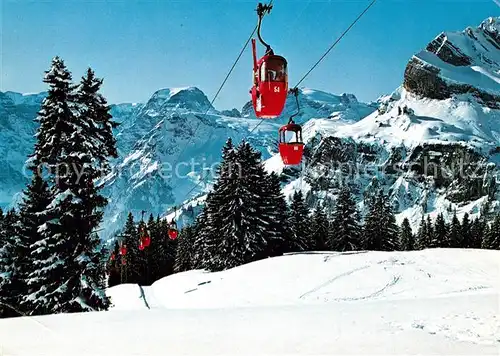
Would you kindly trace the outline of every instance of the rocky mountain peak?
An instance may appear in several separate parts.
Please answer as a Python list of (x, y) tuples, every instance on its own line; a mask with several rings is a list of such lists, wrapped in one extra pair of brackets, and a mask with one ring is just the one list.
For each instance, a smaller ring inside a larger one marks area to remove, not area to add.
[(153, 115), (163, 110), (182, 109), (198, 112), (204, 112), (211, 109), (214, 110), (214, 109), (207, 97), (201, 90), (196, 87), (187, 87), (183, 88), (167, 88), (161, 89), (155, 92), (144, 107), (144, 110), (148, 113)]
[(480, 100), (485, 105), (491, 108), (500, 108), (500, 33), (499, 29), (500, 17), (490, 17), (482, 22), (477, 28), (468, 28), (460, 32), (443, 32), (430, 42), (424, 50), (414, 55), (409, 62), (405, 71), (404, 84), (405, 89), (415, 94), (432, 99), (446, 99), (458, 94), (471, 94)]

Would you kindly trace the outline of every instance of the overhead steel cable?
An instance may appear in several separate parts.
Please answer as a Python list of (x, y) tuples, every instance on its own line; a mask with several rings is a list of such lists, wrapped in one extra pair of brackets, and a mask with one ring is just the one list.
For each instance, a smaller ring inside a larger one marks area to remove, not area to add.
[[(372, 0), (369, 4), (344, 31), (333, 43), (327, 50), (319, 59), (302, 77), (293, 88), (292, 90), (298, 89), (298, 87), (306, 78), (321, 62), (331, 51), (347, 34), (354, 26), (367, 12), (374, 4), (377, 0)], [(201, 183), (205, 183), (205, 181), (209, 174), (208, 172), (203, 178), (198, 181), (195, 185), (185, 196), (185, 198), (189, 196)], [(261, 119), (261, 121), (245, 136), (243, 140), (244, 140), (250, 136), (266, 119)], [(246, 46), (257, 29), (259, 25), (257, 25), (245, 45)], [(271, 0), (270, 4), (271, 6), (272, 2)]]
[[(261, 24), (261, 19), (259, 19), (259, 23), (256, 25), (248, 38), (244, 44), (237, 57), (218, 89), (215, 95), (211, 101), (209, 106), (203, 115), (204, 118), (207, 115), (226, 83), (243, 54), (255, 33), (259, 28)], [(200, 120), (191, 137), (188, 141), (183, 147), (177, 158), (177, 163), (187, 148), (187, 146), (191, 143), (195, 136), (202, 123)], [(186, 195), (186, 197), (195, 189), (207, 178), (208, 174), (200, 180)], [(272, 8), (272, 4), (274, 0), (271, 0), (267, 6)], [(255, 126), (251, 132), (252, 132), (263, 122), (261, 122)]]
[(294, 89), (298, 88), (298, 87), (305, 79), (320, 63), (330, 52), (343, 38), (354, 26), (366, 13), (374, 4), (377, 0), (372, 0), (370, 3), (358, 16), (349, 26), (334, 42), (320, 58), (303, 76), (294, 87)]

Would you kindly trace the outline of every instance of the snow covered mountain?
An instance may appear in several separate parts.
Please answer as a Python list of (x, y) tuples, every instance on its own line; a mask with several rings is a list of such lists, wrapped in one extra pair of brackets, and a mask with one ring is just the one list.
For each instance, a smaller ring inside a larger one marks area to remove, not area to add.
[(0, 92), (0, 167), (2, 167), (0, 174), (0, 207), (6, 207), (19, 198), (19, 193), (26, 185), (29, 181), (29, 178), (24, 171), (24, 163), (33, 149), (34, 140), (33, 136), (37, 127), (33, 120), (36, 116), (45, 94), (22, 94), (10, 92)]
[[(114, 120), (121, 124), (115, 131), (119, 156), (113, 163), (113, 171), (105, 178), (107, 195), (111, 199), (105, 215), (104, 237), (119, 229), (129, 211), (139, 216), (143, 209), (148, 213), (161, 214), (209, 188), (214, 166), (220, 159), (220, 150), (229, 136), (237, 142), (244, 138), (260, 149), (266, 159), (276, 152), (277, 129), (288, 120), (288, 116), (297, 111), (294, 97), (289, 99), (283, 115), (277, 120), (267, 120), (260, 124), (246, 104), (241, 113), (237, 110), (219, 112), (213, 108), (204, 93), (196, 87), (159, 89), (146, 103), (127, 103), (112, 105), (111, 111)], [(9, 92), (0, 94), (0, 121), (5, 144), (0, 145), (7, 168), (0, 177), (0, 207), (13, 206), (12, 197), (18, 198), (28, 179), (22, 171), (26, 158), (33, 148), (36, 125), (33, 121), (45, 94), (27, 95)], [(361, 103), (351, 94), (336, 95), (304, 88), (299, 95), (301, 114), (297, 119), (306, 120), (311, 117), (329, 117), (338, 122), (355, 122), (375, 110), (377, 106)], [(208, 184), (202, 183), (196, 186), (206, 175)]]
[(311, 206), (323, 201), (328, 207), (334, 201), (342, 179), (349, 180), (358, 196), (359, 206), (363, 210), (365, 196), (375, 189), (382, 188), (390, 195), (400, 220), (407, 216), (416, 228), (423, 213), (434, 217), (441, 212), (450, 219), (453, 213), (476, 215), (498, 205), (497, 181), (500, 146), (500, 18), (488, 18), (476, 29), (469, 28), (459, 33), (443, 33), (409, 61), (402, 86), (389, 95), (379, 99), (379, 109), (358, 122), (348, 123), (314, 118), (306, 123), (304, 137), (307, 142), (304, 171), (283, 167), (278, 157), (273, 157), (266, 163), (269, 170), (287, 173), (290, 178), (284, 192), (291, 193), (295, 189), (302, 189), (309, 193), (308, 200)]
[(428, 44), (425, 50), (421, 51), (412, 58), (406, 69), (403, 87), (412, 92), (431, 99), (446, 99), (458, 94), (470, 93), (481, 103), (491, 108), (500, 109), (500, 18), (491, 17), (482, 22), (477, 28), (469, 27), (462, 32), (446, 32), (441, 34)]
[[(113, 173), (106, 177), (107, 187), (111, 200), (105, 217), (107, 221), (106, 232), (111, 232), (120, 226), (129, 210), (139, 215), (142, 210), (156, 214), (161, 214), (209, 189), (224, 142), (230, 137), (237, 143), (244, 138), (261, 151), (266, 159), (276, 152), (276, 138), (278, 129), (296, 109), (296, 103), (292, 97), (288, 102), (284, 113), (280, 119), (265, 121), (259, 125), (260, 120), (249, 114), (248, 105), (243, 109), (243, 118), (237, 110), (219, 112), (213, 108), (204, 93), (196, 87), (163, 89), (156, 92), (146, 104), (136, 106), (124, 120), (117, 134), (120, 156), (115, 164)], [(358, 102), (352, 93), (339, 96), (309, 89), (303, 89), (299, 94), (302, 118), (319, 117), (326, 114), (333, 117), (338, 121), (353, 122), (374, 111), (376, 107)]]

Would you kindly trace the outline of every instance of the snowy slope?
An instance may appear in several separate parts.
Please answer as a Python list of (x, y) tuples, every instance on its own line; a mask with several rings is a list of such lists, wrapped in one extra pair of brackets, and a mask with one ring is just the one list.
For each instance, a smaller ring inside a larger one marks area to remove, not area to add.
[[(462, 142), (473, 147), (484, 148), (495, 148), (500, 138), (500, 110), (491, 109), (480, 104), (472, 96), (466, 95), (455, 96), (449, 99), (439, 100), (419, 97), (401, 88), (391, 97), (398, 96), (399, 99), (387, 103), (386, 108), (387, 112), (381, 115), (377, 112), (354, 124), (342, 126), (337, 129), (336, 135), (340, 137), (348, 137), (365, 142), (382, 144), (392, 148), (401, 145), (411, 147), (426, 143), (447, 143)], [(404, 114), (398, 115), (398, 108), (406, 107), (410, 110), (410, 114)]]
[[(187, 309), (297, 305), (349, 302), (362, 303), (374, 301), (431, 298), (439, 298), (457, 294), (500, 293), (500, 251), (444, 249), (433, 249), (412, 252), (359, 252), (351, 253), (323, 252), (304, 254), (300, 253), (262, 260), (221, 272), (209, 273), (197, 270), (175, 274), (161, 279), (149, 287), (143, 287), (150, 308)], [(145, 303), (136, 303), (141, 298), (136, 298), (133, 304), (127, 297), (140, 295), (136, 285), (119, 285), (108, 290), (117, 308), (145, 309)]]
[(143, 303), (137, 303), (140, 292), (137, 286), (128, 285), (111, 288), (110, 292), (118, 306), (111, 312), (57, 315), (44, 317), (0, 319), (0, 348), (4, 355), (160, 355), (170, 354), (197, 355), (237, 355), (402, 354), (496, 355), (500, 348), (499, 289), (499, 252), (479, 250), (428, 250), (403, 253), (314, 254), (285, 256), (261, 261), (216, 274), (195, 271), (167, 277), (145, 290), (151, 309), (147, 309)]

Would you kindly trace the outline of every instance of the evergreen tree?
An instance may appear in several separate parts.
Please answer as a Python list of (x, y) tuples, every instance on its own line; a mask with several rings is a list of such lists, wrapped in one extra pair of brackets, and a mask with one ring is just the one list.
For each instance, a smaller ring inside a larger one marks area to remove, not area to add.
[(253, 149), (248, 143), (242, 142), (235, 151), (232, 146), (232, 142), (228, 140), (223, 150), (223, 158), (219, 171), (219, 175), (211, 196), (205, 208), (206, 219), (204, 228), (207, 238), (204, 242), (206, 249), (203, 263), (204, 267), (213, 270), (221, 270), (233, 267), (256, 260), (265, 256), (265, 252), (268, 248), (267, 231), (272, 229), (272, 218), (269, 214), (269, 206), (265, 201), (269, 188), (265, 183), (267, 178), (261, 159), (261, 154)]
[(447, 243), (447, 239), (448, 227), (445, 221), (444, 217), (442, 213), (440, 213), (437, 217), (435, 222), (434, 233), (434, 238), (431, 242), (431, 247), (448, 247)]
[(262, 163), (261, 154), (255, 150), (247, 143), (243, 142), (235, 149), (230, 138), (222, 149), (222, 160), (217, 172), (217, 178), (212, 191), (207, 197), (205, 205), (194, 226), (194, 231), (192, 261), (192, 268), (203, 268), (213, 271), (226, 269), (263, 258), (283, 254), (287, 249), (284, 240), (287, 235), (286, 212), (286, 203), (280, 191), (280, 183), (277, 175), (271, 175), (267, 174)]
[(33, 166), (37, 169), (41, 170), (43, 168), (49, 169), (50, 173), (55, 174), (57, 169), (58, 157), (63, 150), (70, 126), (74, 121), (74, 114), (72, 102), (74, 101), (74, 86), (71, 82), (72, 78), (71, 74), (60, 57), (55, 57), (52, 61), (51, 68), (45, 72), (44, 83), (49, 85), (46, 97), (35, 121), (39, 122), (39, 127), (36, 134), (35, 152), (32, 157)]
[(18, 258), (17, 261), (20, 279), (23, 284), (21, 293), (17, 303), (22, 311), (27, 314), (31, 314), (34, 309), (30, 300), (23, 297), (25, 295), (31, 295), (42, 286), (37, 283), (28, 283), (30, 274), (33, 272), (33, 267), (35, 262), (32, 255), (33, 247), (41, 238), (39, 230), (47, 221), (47, 216), (42, 213), (51, 201), (51, 197), (48, 185), (37, 172), (33, 170), (32, 180), (25, 190), (23, 200), (20, 205), (19, 210), (19, 216), (18, 229), (19, 241), (17, 254)]
[(481, 237), (481, 242), (480, 248), (484, 249), (488, 248), (486, 247), (489, 243), (489, 241), (488, 239), (490, 235), (490, 226), (487, 222), (483, 220), (483, 233)]
[(288, 225), (291, 229), (291, 235), (288, 244), (288, 252), (311, 251), (313, 246), (310, 246), (310, 237), (312, 233), (310, 226), (310, 221), (309, 212), (304, 199), (302, 191), (294, 191), (290, 205), (289, 220)]
[(417, 249), (423, 249), (428, 248), (429, 244), (430, 246), (430, 241), (428, 240), (429, 234), (427, 230), (428, 226), (424, 216), (423, 214), (422, 217), (417, 234)]
[(291, 232), (287, 225), (288, 213), (288, 209), (286, 201), (281, 191), (281, 186), (279, 176), (274, 172), (269, 175), (264, 174), (264, 190), (262, 193), (262, 203), (263, 208), (262, 215), (264, 222), (268, 227), (266, 237), (266, 247), (263, 253), (262, 258), (281, 255), (286, 251), (286, 241), (290, 235)]
[(108, 273), (108, 279), (107, 286), (112, 287), (121, 284), (121, 258), (119, 244), (116, 240), (114, 246), (109, 257), (107, 269)]
[(396, 222), (396, 218), (392, 206), (388, 197), (382, 194), (384, 205), (384, 211), (383, 218), (381, 222), (385, 228), (386, 232), (384, 243), (384, 249), (391, 251), (396, 251), (400, 250), (399, 228)]
[(192, 267), (195, 269), (200, 269), (205, 268), (211, 270), (210, 265), (213, 261), (214, 256), (208, 254), (208, 241), (220, 242), (220, 239), (213, 239), (209, 234), (208, 228), (207, 207), (211, 205), (212, 193), (207, 193), (206, 204), (200, 213), (197, 217), (193, 226), (194, 232), (192, 259)]
[[(238, 165), (236, 153), (231, 139), (229, 138), (222, 149), (222, 159), (217, 171), (217, 178), (212, 191), (207, 197), (203, 210), (197, 219), (195, 230), (197, 238), (194, 243), (195, 247), (195, 268), (204, 268), (213, 271), (228, 268), (225, 259), (221, 250), (223, 242), (226, 237), (220, 232), (224, 224), (225, 215), (232, 207), (228, 205), (236, 198), (235, 192), (238, 181), (242, 174), (241, 169)], [(240, 213), (239, 211), (234, 211), (236, 219)], [(233, 266), (239, 263), (232, 261)]]
[(361, 228), (359, 224), (360, 219), (355, 200), (354, 199), (348, 186), (344, 186), (341, 190), (338, 196), (333, 214), (332, 227), (329, 234), (329, 248), (336, 251), (354, 251), (362, 249), (361, 232)]
[(498, 215), (495, 215), (494, 219), (489, 228), (486, 232), (484, 236), (484, 238), (482, 242), (482, 248), (487, 249), (493, 249), (500, 250), (500, 214), (496, 214)]
[(133, 214), (129, 212), (122, 235), (122, 244), (126, 249), (126, 255), (121, 257), (124, 260), (122, 266), (121, 276), (122, 283), (141, 283), (141, 262), (138, 248), (139, 240), (138, 232), (134, 220)]
[(151, 241), (148, 251), (149, 254), (150, 274), (151, 283), (166, 276), (167, 274), (167, 245), (168, 235), (165, 231), (165, 222), (161, 220), (158, 215), (155, 221), (152, 214), (149, 219), (147, 227), (150, 235)]
[(459, 246), (456, 247), (465, 248), (469, 248), (472, 246), (471, 231), (471, 224), (468, 213), (465, 213), (462, 220), (460, 238)]
[(478, 249), (480, 249), (485, 231), (485, 227), (486, 223), (485, 222), (482, 218), (477, 218), (479, 219), (474, 219), (471, 224), (470, 233), (470, 243), (469, 248)]
[(408, 219), (406, 218), (405, 218), (402, 223), (400, 231), (401, 250), (405, 251), (410, 251), (415, 250), (415, 237), (412, 231), (411, 226)]
[[(34, 165), (40, 172), (40, 166), (49, 173), (52, 202), (41, 213), (47, 217), (47, 222), (39, 227), (40, 239), (32, 244), (33, 269), (28, 277), (29, 287), (32, 293), (25, 296), (25, 301), (31, 305), (33, 314), (46, 314), (56, 312), (82, 311), (82, 308), (77, 305), (77, 296), (73, 291), (76, 285), (75, 278), (78, 274), (78, 262), (70, 255), (75, 249), (79, 239), (73, 236), (69, 239), (66, 223), (61, 217), (65, 214), (75, 213), (68, 206), (78, 202), (65, 183), (68, 174), (73, 171), (63, 166), (62, 157), (67, 158), (72, 151), (71, 143), (67, 141), (72, 133), (73, 126), (76, 120), (72, 107), (72, 101), (74, 97), (74, 88), (71, 82), (71, 75), (60, 58), (56, 57), (52, 61), (51, 69), (47, 71), (44, 80), (49, 86), (49, 90), (36, 120), (40, 123), (36, 136), (35, 152), (33, 158)], [(72, 307), (67, 307), (67, 302), (71, 303)], [(80, 227), (73, 225), (73, 230)], [(61, 206), (62, 201), (65, 205)]]
[(322, 205), (318, 204), (313, 214), (312, 219), (312, 229), (313, 233), (311, 235), (311, 244), (314, 250), (319, 251), (324, 251), (328, 250), (328, 238), (330, 230), (330, 224), (328, 218)]
[(375, 198), (373, 197), (367, 201), (368, 205), (368, 212), (365, 218), (364, 237), (363, 245), (365, 249), (369, 250), (390, 251), (399, 250), (399, 233), (394, 214), (388, 198), (381, 189)]
[(457, 248), (461, 247), (461, 243), (462, 229), (459, 221), (455, 213), (453, 216), (452, 220), (447, 236), (447, 246), (453, 248)]
[(194, 235), (195, 231), (194, 227), (190, 226), (185, 226), (181, 231), (179, 235), (179, 240), (174, 268), (174, 272), (178, 273), (179, 272), (189, 271), (194, 267), (192, 263), (192, 252), (193, 242), (195, 237)]
[(0, 317), (8, 317), (19, 316), (19, 307), (18, 302), (25, 289), (23, 281), (20, 274), (20, 264), (19, 259), (23, 257), (19, 255), (20, 249), (20, 240), (16, 226), (18, 217), (14, 210), (9, 210), (2, 220), (2, 224), (0, 227), (0, 241), (3, 243), (0, 246)]
[(428, 235), (426, 239), (428, 242), (428, 248), (435, 248), (439, 247), (439, 242), (437, 239), (434, 227), (429, 214), (428, 214), (426, 223), (427, 227), (427, 233)]
[[(110, 302), (104, 291), (106, 283), (105, 279), (104, 250), (95, 231), (102, 220), (102, 210), (107, 202), (94, 182), (105, 174), (109, 155), (117, 155), (109, 152), (109, 147), (114, 146), (114, 142), (105, 142), (101, 139), (106, 131), (108, 136), (112, 136), (111, 125), (108, 117), (102, 116), (110, 109), (103, 103), (98, 103), (91, 109), (85, 107), (85, 103), (79, 99), (85, 91), (85, 80), (93, 81), (88, 76), (83, 79), (77, 96), (71, 83), (71, 75), (60, 58), (56, 57), (52, 62), (52, 68), (46, 73), (45, 82), (49, 84), (48, 96), (44, 101), (38, 117), (40, 124), (35, 148), (34, 161), (37, 165), (43, 164), (49, 172), (49, 182), (53, 200), (43, 212), (48, 218), (46, 223), (42, 226), (40, 240), (32, 244), (35, 269), (30, 275), (30, 284), (42, 286), (25, 299), (31, 301), (35, 313), (75, 312), (108, 309)], [(98, 83), (90, 89), (97, 93), (102, 83)]]
[(85, 76), (82, 77), (75, 98), (78, 110), (78, 117), (81, 125), (88, 133), (88, 141), (85, 145), (94, 161), (97, 164), (101, 171), (105, 172), (109, 169), (108, 158), (110, 157), (117, 158), (116, 140), (113, 135), (113, 128), (117, 128), (118, 124), (112, 120), (109, 107), (106, 100), (100, 92), (101, 87), (103, 83), (103, 79), (97, 78), (91, 68), (88, 68)]

